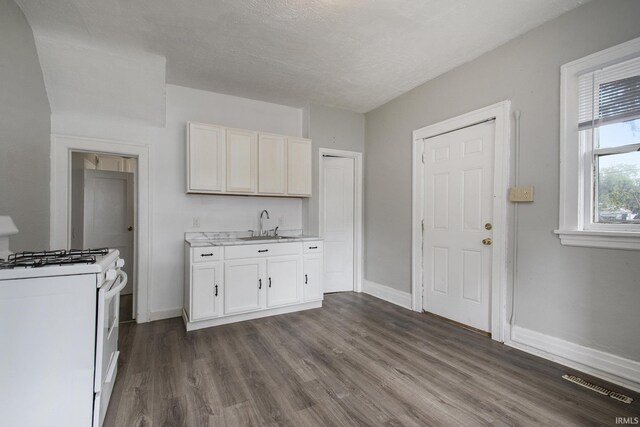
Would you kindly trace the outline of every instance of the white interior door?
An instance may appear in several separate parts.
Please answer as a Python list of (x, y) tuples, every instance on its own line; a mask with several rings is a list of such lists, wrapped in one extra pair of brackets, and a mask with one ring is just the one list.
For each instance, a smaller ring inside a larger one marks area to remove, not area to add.
[(494, 122), (486, 122), (425, 140), (424, 153), (425, 188), (424, 201), (423, 265), (423, 308), (427, 311), (488, 332), (490, 325), (491, 242), (484, 239), (491, 239), (493, 190)]
[(323, 195), (322, 193), (324, 248), (324, 292), (354, 291), (354, 186), (355, 181), (354, 166), (354, 159), (325, 156), (323, 160)]
[(124, 270), (130, 279), (121, 294), (133, 294), (135, 276), (133, 263), (134, 247), (134, 178), (132, 173), (95, 170), (84, 170), (84, 248), (98, 248), (105, 247), (119, 250), (121, 258), (125, 260)]

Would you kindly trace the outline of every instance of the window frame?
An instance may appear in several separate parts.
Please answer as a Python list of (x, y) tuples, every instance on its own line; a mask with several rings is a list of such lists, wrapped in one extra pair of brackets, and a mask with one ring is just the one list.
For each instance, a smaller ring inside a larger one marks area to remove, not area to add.
[(596, 181), (598, 161), (599, 157), (610, 155), (632, 153), (640, 151), (640, 144), (631, 144), (612, 147), (600, 148), (596, 148), (596, 143), (592, 132), (584, 132), (579, 135), (580, 143), (580, 148), (584, 156), (583, 171), (583, 202), (583, 219), (584, 229), (588, 231), (592, 230), (599, 231), (617, 231), (640, 232), (640, 224), (605, 223), (595, 222), (596, 198)]
[(582, 74), (640, 56), (640, 37), (566, 64), (561, 67), (560, 165), (559, 222), (559, 228), (555, 231), (563, 245), (589, 247), (635, 250), (640, 250), (640, 226), (632, 224), (606, 224), (593, 222), (591, 213), (594, 187), (594, 157), (593, 141), (580, 135), (578, 128), (578, 77)]

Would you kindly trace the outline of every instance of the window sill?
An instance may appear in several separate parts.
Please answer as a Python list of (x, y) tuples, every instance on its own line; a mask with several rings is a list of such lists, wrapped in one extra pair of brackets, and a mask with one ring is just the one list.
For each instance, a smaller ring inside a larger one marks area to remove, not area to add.
[(554, 233), (559, 235), (562, 244), (569, 246), (615, 249), (628, 250), (640, 250), (640, 232), (595, 231), (573, 230), (555, 230)]

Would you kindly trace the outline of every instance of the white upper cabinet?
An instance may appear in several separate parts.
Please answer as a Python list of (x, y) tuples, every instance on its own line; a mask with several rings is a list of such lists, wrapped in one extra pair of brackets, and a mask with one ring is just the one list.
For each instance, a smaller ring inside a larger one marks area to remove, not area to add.
[(226, 190), (225, 179), (226, 152), (225, 141), (225, 129), (221, 127), (217, 126), (195, 123), (188, 123), (187, 128), (187, 158), (188, 192), (223, 192)]
[(245, 194), (250, 193), (255, 193), (257, 189), (257, 147), (258, 133), (239, 129), (226, 129), (226, 164), (227, 168), (226, 187), (227, 192), (241, 193)]
[(303, 138), (262, 133), (246, 130), (189, 122), (187, 126), (187, 193), (196, 193), (304, 197), (312, 197), (312, 140)]
[(285, 137), (275, 135), (263, 134), (259, 134), (258, 155), (259, 160), (258, 167), (258, 192), (262, 194), (283, 195), (286, 193), (286, 143)]
[(312, 145), (311, 140), (300, 138), (287, 138), (287, 191), (289, 195), (306, 196), (311, 196), (312, 174), (312, 166), (311, 162), (312, 150)]

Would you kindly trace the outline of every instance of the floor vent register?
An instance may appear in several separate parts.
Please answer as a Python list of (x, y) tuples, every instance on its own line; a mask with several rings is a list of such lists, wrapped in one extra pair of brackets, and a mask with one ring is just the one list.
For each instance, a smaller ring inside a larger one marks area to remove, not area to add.
[(620, 401), (627, 404), (630, 404), (634, 401), (631, 397), (612, 391), (600, 386), (593, 384), (578, 377), (566, 374), (561, 377), (564, 379), (601, 394), (608, 396), (612, 398)]

